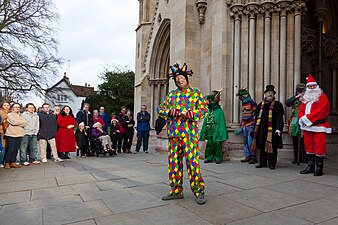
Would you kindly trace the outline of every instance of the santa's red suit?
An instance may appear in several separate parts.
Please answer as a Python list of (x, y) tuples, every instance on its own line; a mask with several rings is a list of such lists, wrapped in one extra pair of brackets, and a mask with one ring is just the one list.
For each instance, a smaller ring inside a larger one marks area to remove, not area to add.
[(304, 102), (300, 105), (298, 116), (300, 120), (299, 122), (303, 131), (304, 135), (305, 150), (309, 154), (314, 154), (318, 156), (324, 156), (326, 153), (326, 133), (333, 133), (327, 120), (330, 110), (330, 104), (328, 99), (323, 91), (318, 100), (314, 102)]

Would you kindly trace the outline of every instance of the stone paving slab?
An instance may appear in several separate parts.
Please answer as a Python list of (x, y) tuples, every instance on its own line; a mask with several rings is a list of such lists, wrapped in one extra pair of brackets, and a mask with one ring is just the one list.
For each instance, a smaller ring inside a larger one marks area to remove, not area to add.
[(0, 205), (12, 204), (15, 203), (26, 202), (30, 201), (31, 195), (31, 191), (20, 191), (18, 192), (14, 192), (2, 194), (0, 194)]
[(56, 181), (57, 179), (58, 186), (61, 186), (73, 184), (88, 183), (97, 181), (94, 176), (93, 176), (90, 174), (74, 174), (70, 175), (56, 176)]
[(295, 197), (285, 194), (273, 191), (263, 188), (257, 188), (255, 189), (248, 190), (222, 195), (228, 198), (241, 203), (242, 204), (264, 212), (267, 212), (283, 208), (302, 203), (307, 201), (307, 200), (300, 198)]
[(338, 202), (325, 199), (320, 199), (295, 206), (280, 210), (283, 212), (289, 215), (299, 217), (315, 223), (319, 223), (338, 217)]
[(4, 205), (3, 206), (0, 211), (1, 213), (5, 213), (10, 214), (14, 212), (15, 213), (19, 213), (32, 210), (37, 210), (49, 208), (54, 208), (54, 207), (71, 205), (76, 204), (82, 204), (83, 202), (80, 196), (70, 196), (62, 197), (60, 192), (59, 194), (59, 198), (49, 199), (45, 199), (14, 204)]
[(45, 179), (39, 179), (23, 181), (13, 182), (7, 182), (1, 183), (0, 188), (0, 193), (12, 192), (17, 191), (21, 191), (34, 189), (38, 188), (55, 187), (57, 186), (56, 179), (54, 178), (47, 178)]
[(288, 215), (280, 212), (270, 212), (268, 213), (260, 214), (252, 217), (236, 221), (235, 222), (227, 223), (227, 225), (313, 225), (314, 223), (307, 221), (297, 217)]
[(82, 222), (69, 223), (66, 225), (96, 225), (95, 221), (92, 219), (91, 220), (81, 221)]
[(222, 180), (220, 180), (220, 182), (246, 190), (259, 187), (263, 187), (269, 185), (270, 185), (278, 183), (282, 183), (279, 180), (255, 175), (251, 175), (249, 176), (243, 177), (233, 178)]
[(331, 220), (326, 221), (322, 223), (319, 223), (319, 225), (337, 225), (338, 223), (338, 217), (335, 218)]
[(212, 223), (202, 219), (198, 215), (194, 214), (187, 210), (177, 205), (168, 205), (159, 207), (146, 209), (132, 212), (114, 215), (112, 216), (99, 218), (95, 219), (97, 225), (125, 225), (129, 224), (146, 225), (180, 225), (184, 224), (205, 225), (211, 225)]
[(11, 212), (5, 212), (1, 210), (0, 211), (0, 224), (3, 225), (29, 225), (27, 224), (36, 225), (43, 225), (43, 214), (42, 209), (38, 209), (40, 210), (29, 210), (17, 212), (9, 213)]
[(83, 184), (77, 184), (62, 186), (47, 188), (40, 189), (36, 189), (32, 190), (32, 200), (46, 199), (51, 198), (59, 198), (61, 194), (62, 198), (63, 197), (71, 195), (72, 196), (77, 196), (84, 193), (95, 193), (101, 190), (94, 184), (96, 183), (85, 183)]
[[(103, 199), (103, 201), (107, 206), (114, 214), (126, 212), (134, 211), (142, 209), (151, 208), (169, 204), (154, 196), (148, 193), (144, 193), (140, 192), (139, 193), (124, 195), (119, 195), (113, 198), (107, 198)], [(128, 199), (128, 201), (125, 200)]]
[(185, 200), (178, 203), (187, 210), (192, 212), (202, 218), (214, 224), (225, 224), (229, 222), (256, 215), (260, 213), (259, 211), (239, 203), (223, 197), (219, 196), (213, 196), (207, 198), (207, 202), (204, 206), (197, 205), (194, 199)]
[(80, 221), (111, 215), (112, 213), (100, 199), (99, 201), (95, 201), (87, 202), (80, 204), (75, 204), (64, 206), (61, 205), (51, 208), (44, 209), (43, 212), (44, 224), (52, 225), (57, 224), (63, 224)]
[(294, 181), (286, 182), (268, 186), (264, 187), (267, 188), (267, 189), (283, 193), (289, 195), (289, 196), (300, 197), (304, 199), (311, 200), (319, 199), (323, 198), (337, 194), (337, 188), (335, 188), (328, 186), (311, 182), (309, 182), (302, 180), (296, 180)]

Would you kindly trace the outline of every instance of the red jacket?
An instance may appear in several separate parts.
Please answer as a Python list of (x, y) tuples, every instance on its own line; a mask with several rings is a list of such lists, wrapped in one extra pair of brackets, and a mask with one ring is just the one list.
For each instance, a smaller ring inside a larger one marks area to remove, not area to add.
[[(298, 114), (299, 122), (300, 125), (302, 130), (304, 130), (314, 132), (319, 132), (332, 133), (332, 130), (327, 120), (330, 110), (330, 105), (329, 101), (327, 97), (323, 92), (316, 102), (303, 102), (300, 106)], [(312, 124), (315, 123), (314, 125)]]
[(97, 117), (93, 117), (94, 124), (98, 122), (102, 125), (102, 128), (105, 127), (105, 124), (103, 120), (101, 119), (103, 118)]
[(72, 125), (76, 126), (76, 120), (71, 116), (64, 116), (60, 115), (59, 114), (57, 123), (59, 128), (56, 135), (56, 143), (57, 151), (60, 152), (75, 152), (76, 150), (76, 141), (74, 132), (74, 128), (68, 129), (67, 127), (68, 125)]

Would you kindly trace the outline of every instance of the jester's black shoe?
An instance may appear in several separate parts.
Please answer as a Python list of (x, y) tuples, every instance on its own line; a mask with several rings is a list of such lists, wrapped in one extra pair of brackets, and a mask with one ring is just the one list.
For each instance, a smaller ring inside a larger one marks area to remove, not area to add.
[(162, 200), (165, 201), (174, 200), (179, 199), (183, 199), (183, 195), (169, 194), (166, 195), (162, 197)]

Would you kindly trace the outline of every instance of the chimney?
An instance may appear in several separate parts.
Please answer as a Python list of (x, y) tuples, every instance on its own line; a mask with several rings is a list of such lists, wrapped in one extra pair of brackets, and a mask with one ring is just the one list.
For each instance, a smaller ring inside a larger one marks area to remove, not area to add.
[(64, 78), (68, 77), (67, 76), (66, 72), (64, 72)]
[(87, 83), (85, 83), (85, 87), (87, 87)]

